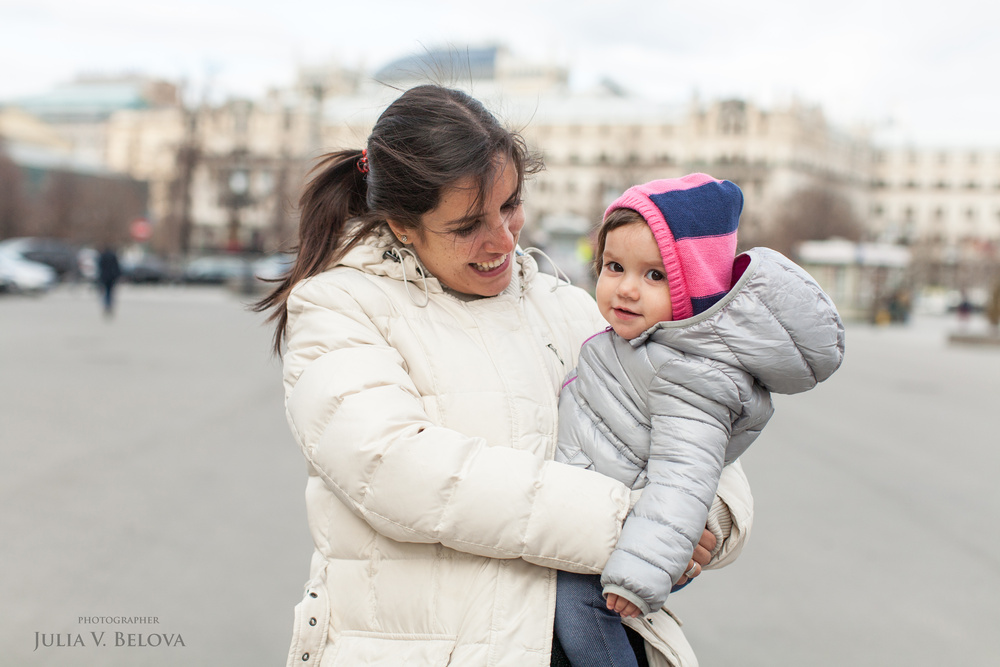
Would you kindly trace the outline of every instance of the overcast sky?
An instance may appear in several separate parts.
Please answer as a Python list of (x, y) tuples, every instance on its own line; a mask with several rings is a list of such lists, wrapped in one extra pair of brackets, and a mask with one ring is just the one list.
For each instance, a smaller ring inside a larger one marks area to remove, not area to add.
[(154, 3), (132, 0), (0, 0), (0, 101), (42, 92), (81, 73), (117, 73), (128, 70), (198, 83), (211, 73), (216, 92), (250, 95), (291, 81), (297, 66), (334, 62), (373, 69), (396, 57), (443, 45), (457, 47), (501, 42), (524, 58), (553, 61), (570, 68), (572, 83), (581, 87), (607, 76), (642, 96), (683, 103), (696, 91), (703, 99), (739, 95), (768, 107), (796, 98), (821, 106), (838, 125), (868, 124), (901, 139), (927, 145), (1000, 148), (1000, 4), (985, 0), (841, 0), (835, 3), (770, 0), (720, 0), (697, 3), (668, 0), (594, 1), (510, 0), (488, 3), (465, 0), (323, 0), (172, 0)]

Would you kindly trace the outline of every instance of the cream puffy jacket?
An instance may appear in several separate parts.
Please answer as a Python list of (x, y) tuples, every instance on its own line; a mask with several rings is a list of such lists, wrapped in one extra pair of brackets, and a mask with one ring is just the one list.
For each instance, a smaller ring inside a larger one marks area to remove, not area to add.
[[(297, 285), (289, 298), (284, 377), (287, 420), (308, 462), (307, 513), (315, 548), (305, 595), (295, 610), (295, 628), (287, 664), (332, 666), (391, 665), (548, 666), (550, 657), (555, 596), (554, 569), (599, 573), (613, 550), (630, 504), (630, 489), (609, 477), (551, 461), (555, 450), (558, 390), (584, 339), (604, 326), (591, 297), (577, 288), (556, 285), (528, 256), (519, 256), (511, 284), (499, 296), (464, 302), (445, 291), (386, 231), (365, 240), (334, 267)], [(735, 557), (749, 528), (752, 503), (743, 473), (736, 467), (720, 484), (715, 532), (724, 539), (715, 560), (719, 565)], [(674, 619), (664, 612), (632, 625), (646, 637), (653, 664), (697, 664)]]

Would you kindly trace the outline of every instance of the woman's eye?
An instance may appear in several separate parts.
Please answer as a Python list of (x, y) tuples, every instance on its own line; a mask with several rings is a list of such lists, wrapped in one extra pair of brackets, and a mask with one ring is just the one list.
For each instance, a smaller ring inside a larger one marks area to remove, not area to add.
[(478, 230), (479, 226), (478, 221), (476, 223), (454, 230), (454, 234), (460, 237), (467, 237), (473, 234)]
[(657, 270), (650, 270), (646, 275), (647, 278), (653, 281), (662, 281), (665, 277), (663, 273)]
[(517, 209), (522, 203), (522, 199), (512, 199), (507, 202), (503, 205), (503, 209), (508, 211)]

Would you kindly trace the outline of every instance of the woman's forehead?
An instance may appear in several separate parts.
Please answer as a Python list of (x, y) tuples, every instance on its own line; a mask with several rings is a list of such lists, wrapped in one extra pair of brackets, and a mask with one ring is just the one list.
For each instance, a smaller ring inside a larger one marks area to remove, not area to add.
[(517, 192), (519, 184), (518, 172), (509, 162), (500, 166), (499, 174), (495, 171), (483, 178), (469, 175), (461, 178), (453, 184), (443, 189), (438, 206), (426, 214), (425, 221), (429, 219), (441, 224), (450, 226), (458, 225), (481, 216), (484, 209), (501, 205)]

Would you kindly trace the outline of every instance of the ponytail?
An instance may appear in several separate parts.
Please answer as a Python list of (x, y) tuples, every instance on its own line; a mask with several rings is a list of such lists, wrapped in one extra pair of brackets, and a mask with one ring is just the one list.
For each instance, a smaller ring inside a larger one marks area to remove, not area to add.
[[(320, 159), (310, 172), (315, 175), (306, 187), (299, 201), (300, 212), (298, 252), (294, 265), (271, 292), (252, 306), (253, 311), (259, 312), (274, 309), (266, 321), (277, 322), (272, 344), (274, 352), (280, 355), (287, 318), (287, 301), (293, 287), (301, 280), (321, 273), (336, 259), (342, 256), (379, 225), (380, 221), (370, 216), (366, 201), (367, 185), (365, 175), (357, 166), (362, 154), (361, 150), (345, 150), (327, 154)], [(362, 224), (348, 228), (348, 222), (359, 218)]]

